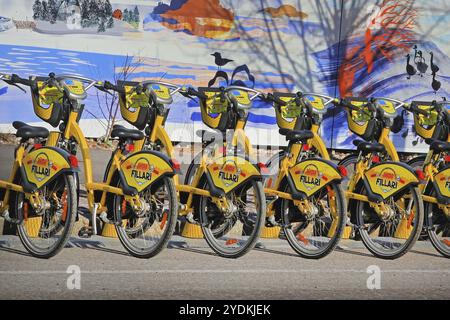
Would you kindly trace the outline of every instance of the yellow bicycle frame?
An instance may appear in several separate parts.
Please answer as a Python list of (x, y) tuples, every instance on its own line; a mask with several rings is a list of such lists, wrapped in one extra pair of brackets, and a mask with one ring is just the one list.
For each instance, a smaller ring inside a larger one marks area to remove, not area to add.
[[(106, 205), (106, 193), (112, 193), (118, 195), (124, 196), (127, 201), (133, 206), (139, 203), (138, 202), (139, 196), (130, 196), (124, 195), (123, 190), (120, 188), (114, 187), (110, 185), (113, 174), (116, 170), (120, 170), (120, 163), (123, 158), (121, 151), (117, 150), (113, 155), (111, 167), (108, 172), (106, 181), (102, 183), (96, 182), (93, 181), (93, 175), (92, 162), (87, 141), (77, 121), (78, 112), (74, 111), (71, 111), (63, 135), (64, 139), (74, 138), (77, 143), (82, 153), (87, 194), (88, 206), (89, 210), (93, 212), (95, 202), (94, 195), (94, 190), (102, 191), (102, 196), (96, 213), (100, 213), (107, 210)], [(60, 132), (52, 132), (49, 139), (48, 143), (56, 144), (58, 140), (53, 137)]]
[[(207, 155), (203, 155), (198, 168), (195, 174), (191, 185), (180, 184), (178, 174), (173, 177), (178, 192), (184, 192), (189, 194), (187, 201), (181, 208), (178, 215), (183, 216), (193, 212), (193, 203), (194, 195), (197, 195), (211, 198), (213, 202), (221, 208), (226, 209), (228, 206), (227, 200), (215, 197), (213, 197), (209, 191), (198, 187), (201, 178), (207, 171), (207, 167), (211, 159)], [(154, 143), (160, 141), (165, 150), (166, 154), (171, 158), (174, 158), (174, 148), (171, 140), (163, 125), (164, 121), (164, 116), (157, 114), (150, 133), (146, 138), (148, 142)], [(249, 140), (244, 131), (245, 123), (244, 121), (238, 120), (236, 124), (232, 141), (233, 145), (243, 141), (245, 146), (246, 153), (250, 155), (253, 154), (253, 150)], [(220, 147), (217, 147), (213, 153), (218, 153)]]
[[(290, 148), (287, 152), (288, 156), (283, 158), (280, 164), (280, 168), (276, 179), (273, 188), (271, 186), (264, 188), (264, 193), (271, 195), (275, 195), (281, 198), (289, 200), (294, 200), (291, 194), (285, 192), (279, 191), (280, 187), (283, 180), (289, 173), (289, 168), (295, 165), (298, 157), (301, 151), (304, 146), (299, 143), (297, 144), (292, 144)], [(326, 160), (330, 160), (329, 154), (324, 142), (321, 138), (318, 133), (319, 129), (319, 125), (313, 124), (310, 131), (314, 134), (313, 138), (309, 139), (307, 142), (308, 147), (314, 147), (318, 152), (321, 158)], [(273, 203), (270, 203), (267, 207), (267, 215), (268, 217), (274, 214)]]

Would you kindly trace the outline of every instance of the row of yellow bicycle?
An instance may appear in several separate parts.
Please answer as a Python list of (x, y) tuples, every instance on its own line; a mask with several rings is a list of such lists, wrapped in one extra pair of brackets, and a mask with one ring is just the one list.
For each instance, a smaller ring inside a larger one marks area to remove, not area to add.
[[(392, 259), (402, 256), (411, 248), (419, 237), (429, 240), (442, 255), (450, 257), (450, 172), (448, 168), (450, 144), (448, 140), (450, 121), (445, 102), (404, 102), (386, 98), (352, 98), (338, 99), (315, 93), (265, 93), (242, 86), (192, 88), (153, 80), (140, 82), (120, 81), (114, 84), (73, 75), (56, 75), (52, 73), (47, 77), (22, 78), (14, 74), (0, 74), (0, 79), (11, 85), (30, 87), (35, 115), (55, 128), (52, 132), (17, 121), (13, 123), (20, 141), (15, 153), (14, 165), (8, 181), (0, 181), (0, 213), (8, 222), (16, 225), (18, 234), (25, 248), (35, 257), (48, 258), (58, 253), (65, 245), (72, 233), (79, 205), (79, 170), (77, 150), (81, 150), (88, 207), (91, 214), (91, 223), (80, 231), (81, 237), (96, 234), (98, 221), (115, 227), (119, 240), (131, 255), (142, 258), (152, 257), (166, 247), (179, 217), (200, 228), (207, 243), (218, 255), (229, 258), (241, 257), (255, 246), (263, 228), (280, 230), (278, 237), (284, 238), (299, 255), (308, 258), (320, 258), (332, 252), (341, 238), (353, 238), (362, 242), (377, 257)], [(102, 181), (93, 181), (92, 162), (87, 142), (79, 125), (88, 91), (93, 88), (119, 96), (121, 117), (136, 128), (132, 130), (116, 124), (111, 132), (111, 137), (119, 141), (112, 154)], [(199, 132), (203, 138), (203, 151), (194, 158), (187, 171), (183, 182), (179, 180), (180, 164), (175, 158), (174, 146), (164, 127), (175, 94), (198, 101), (204, 123), (213, 130)], [(280, 132), (288, 142), (288, 147), (265, 163), (256, 163), (256, 153), (244, 131), (251, 105), (257, 98), (273, 104)], [(330, 104), (347, 109), (349, 129), (364, 140), (355, 140), (356, 152), (336, 164), (331, 161), (329, 153), (319, 133), (321, 122)], [(413, 113), (417, 132), (431, 146), (427, 157), (416, 158), (409, 164), (402, 163), (389, 137), (390, 131), (400, 127), (397, 114), (400, 107)], [(30, 227), (32, 220), (37, 232)]]

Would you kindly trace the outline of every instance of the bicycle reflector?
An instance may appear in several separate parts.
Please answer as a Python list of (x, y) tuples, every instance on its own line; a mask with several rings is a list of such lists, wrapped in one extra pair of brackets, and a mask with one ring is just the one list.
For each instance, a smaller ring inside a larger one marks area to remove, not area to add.
[(72, 168), (78, 168), (79, 166), (77, 157), (74, 155), (69, 155), (69, 159), (70, 165)]
[(417, 176), (419, 179), (420, 180), (425, 180), (425, 175), (423, 171), (419, 169), (418, 169), (415, 171)]
[(259, 162), (258, 164), (257, 164), (260, 170), (261, 174), (268, 174), (269, 172), (269, 171), (267, 167), (264, 163)]
[(347, 177), (348, 173), (347, 168), (345, 166), (339, 165), (341, 166), (338, 166), (339, 171), (342, 177)]
[(181, 164), (175, 159), (171, 159), (170, 161), (174, 170), (176, 171), (180, 171), (181, 169)]
[(126, 151), (130, 153), (134, 152), (135, 148), (135, 145), (130, 143), (128, 144), (126, 144), (125, 149)]

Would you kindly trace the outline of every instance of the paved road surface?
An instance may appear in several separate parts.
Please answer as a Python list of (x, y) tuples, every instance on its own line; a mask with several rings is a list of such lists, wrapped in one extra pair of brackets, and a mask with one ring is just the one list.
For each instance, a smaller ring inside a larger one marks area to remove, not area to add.
[[(358, 299), (450, 299), (450, 261), (438, 255), (428, 243), (419, 243), (412, 252), (395, 261), (385, 261), (374, 258), (359, 243), (352, 241), (343, 242), (340, 249), (318, 262), (297, 257), (283, 240), (264, 240), (265, 249), (256, 249), (240, 259), (232, 260), (217, 257), (208, 248), (203, 240), (190, 240), (174, 237), (168, 248), (155, 258), (148, 260), (140, 260), (127, 255), (116, 240), (96, 237), (88, 241), (73, 239), (72, 246), (50, 260), (39, 260), (28, 256), (15, 237), (4, 236), (0, 238), (0, 299), (12, 299), (29, 298), (33, 299), (98, 298), (113, 299), (117, 298), (130, 299)], [(71, 265), (78, 265), (81, 271), (81, 290), (67, 290), (67, 268)], [(381, 271), (381, 290), (367, 290), (368, 266), (377, 265)]]

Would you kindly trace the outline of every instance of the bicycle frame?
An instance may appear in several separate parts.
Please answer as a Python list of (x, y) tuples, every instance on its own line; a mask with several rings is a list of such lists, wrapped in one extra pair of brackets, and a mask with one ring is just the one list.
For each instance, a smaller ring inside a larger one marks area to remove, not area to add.
[[(94, 217), (99, 214), (107, 211), (106, 201), (108, 193), (123, 196), (126, 201), (135, 209), (141, 208), (141, 204), (138, 193), (131, 195), (126, 193), (123, 188), (115, 187), (111, 185), (115, 172), (121, 173), (121, 166), (123, 162), (128, 154), (124, 154), (120, 148), (113, 152), (111, 159), (111, 164), (106, 173), (106, 178), (104, 182), (97, 182), (93, 181), (93, 174), (92, 161), (88, 144), (86, 139), (78, 123), (79, 117), (79, 109), (74, 109), (70, 111), (65, 124), (64, 132), (52, 132), (48, 140), (48, 144), (57, 145), (60, 140), (60, 133), (64, 141), (68, 141), (73, 138), (80, 148), (82, 154), (83, 160), (85, 179), (85, 184), (87, 192), (88, 207)], [(85, 78), (68, 75), (69, 76), (61, 75), (57, 79), (67, 77), (90, 83), (85, 89), (86, 90), (95, 85), (96, 81)], [(101, 191), (101, 195), (100, 202), (96, 203), (94, 193), (94, 191)], [(138, 150), (143, 143), (144, 139), (134, 142)], [(93, 226), (95, 226), (95, 220), (93, 218)]]
[(25, 196), (33, 202), (35, 201), (35, 197), (31, 197), (31, 194), (24, 192), (23, 186), (14, 183), (14, 180), (17, 174), (19, 169), (22, 165), (22, 160), (25, 153), (25, 146), (21, 144), (16, 150), (16, 154), (11, 172), (8, 180), (0, 180), (0, 189), (5, 189), (5, 193), (3, 198), (0, 204), (0, 214), (2, 214), (9, 209), (9, 204), (10, 192), (12, 191), (16, 192), (25, 193)]
[[(424, 181), (418, 186), (422, 194), (423, 201), (426, 202), (436, 204), (438, 205), (439, 209), (443, 210), (446, 214), (450, 214), (450, 206), (439, 203), (438, 199), (429, 195), (425, 195), (426, 188), (429, 184), (435, 182), (435, 175), (440, 171), (435, 167), (434, 162), (439, 155), (439, 153), (437, 153), (433, 150), (429, 149), (426, 156), (422, 169), (424, 176)], [(447, 142), (450, 142), (450, 135), (447, 136)], [(410, 111), (407, 106), (406, 110)]]
[[(11, 191), (15, 192), (24, 193), (25, 197), (34, 208), (38, 208), (42, 205), (38, 190), (49, 182), (60, 173), (64, 171), (73, 173), (79, 169), (73, 166), (69, 155), (58, 149), (42, 148), (41, 141), (41, 137), (35, 142), (34, 149), (26, 150), (30, 145), (26, 139), (22, 138), (19, 145), (15, 150), (15, 157), (12, 169), (10, 174), (8, 180), (0, 180), (0, 188), (5, 190), (3, 197), (0, 202), (0, 214), (8, 220), (10, 220), (8, 213)], [(43, 166), (48, 167), (45, 172), (40, 173), (33, 170), (35, 166), (38, 168)], [(0, 80), (10, 81), (11, 76), (4, 74), (0, 74)], [(22, 178), (22, 185), (14, 183), (19, 174)], [(44, 163), (41, 165), (39, 160), (44, 160)], [(53, 164), (47, 159), (52, 158)], [(26, 91), (20, 87), (21, 90)]]
[[(228, 204), (226, 198), (216, 196), (209, 191), (198, 187), (203, 176), (208, 172), (207, 168), (212, 158), (207, 154), (204, 154), (201, 158), (199, 165), (196, 171), (191, 185), (180, 184), (178, 175), (174, 175), (174, 181), (178, 192), (188, 193), (186, 203), (182, 204), (179, 213), (180, 216), (184, 216), (194, 212), (193, 206), (194, 196), (199, 196), (210, 197), (215, 204), (220, 208), (224, 210), (228, 208)], [(164, 127), (165, 116), (157, 113), (150, 132), (145, 139), (147, 143), (151, 143), (154, 144), (159, 141), (164, 148), (167, 155), (172, 158), (174, 157), (174, 147), (168, 134)], [(247, 155), (253, 155), (254, 151), (247, 135), (246, 135), (244, 130), (246, 122), (241, 120), (238, 120), (234, 129), (231, 145), (236, 146), (239, 142), (243, 141), (245, 149)], [(178, 88), (171, 93), (173, 94), (179, 91), (182, 88), (165, 82), (155, 82), (149, 81), (141, 84), (157, 83), (174, 88)], [(216, 154), (220, 151), (218, 145), (212, 153)], [(229, 87), (232, 88), (241, 88), (239, 87)], [(243, 89), (248, 90), (248, 88)]]
[[(289, 176), (289, 169), (297, 164), (297, 160), (304, 149), (308, 150), (312, 148), (315, 148), (322, 159), (326, 160), (330, 160), (330, 156), (325, 144), (319, 135), (320, 123), (312, 123), (310, 130), (313, 134), (312, 138), (308, 140), (306, 144), (298, 143), (293, 144), (289, 142), (288, 148), (286, 152), (287, 156), (282, 159), (280, 163), (280, 167), (273, 187), (271, 185), (271, 180), (269, 181), (268, 186), (263, 191), (268, 195), (276, 196), (275, 200), (279, 198), (294, 201), (294, 205), (303, 206), (302, 201), (294, 199), (291, 193), (284, 192), (280, 190), (283, 182)], [(272, 201), (267, 204), (267, 217), (271, 217), (275, 214), (275, 210), (273, 206), (275, 201)], [(329, 100), (324, 103), (324, 106), (332, 102), (334, 99), (330, 97), (318, 94), (311, 94)], [(308, 93), (304, 93), (303, 96), (308, 95)]]
[[(346, 197), (349, 199), (353, 199), (366, 202), (370, 202), (367, 196), (361, 195), (354, 192), (355, 188), (358, 183), (363, 177), (369, 166), (368, 161), (360, 156), (356, 165), (356, 169), (353, 175), (350, 179), (347, 190), (345, 192)], [(391, 160), (395, 162), (399, 162), (400, 160), (399, 156), (395, 147), (392, 141), (389, 136), (391, 130), (387, 127), (383, 127), (380, 135), (378, 139), (378, 143), (384, 145), (386, 151)], [(397, 100), (393, 99), (383, 98), (384, 99), (398, 104), (395, 109), (398, 109), (404, 105), (404, 102)], [(351, 112), (349, 109), (345, 112)]]

